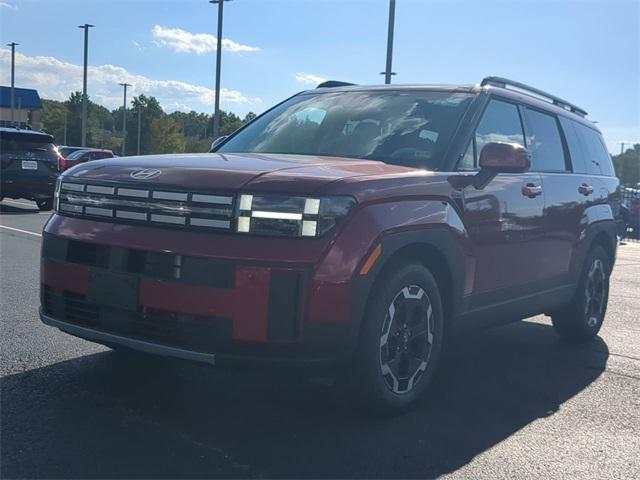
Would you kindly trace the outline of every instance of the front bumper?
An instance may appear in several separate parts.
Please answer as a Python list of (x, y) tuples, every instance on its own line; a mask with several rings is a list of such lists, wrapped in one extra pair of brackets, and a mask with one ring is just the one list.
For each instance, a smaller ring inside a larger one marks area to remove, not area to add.
[(353, 250), (338, 242), (305, 241), (210, 234), (120, 225), (54, 215), (46, 226), (43, 236), (41, 275), (42, 320), (67, 332), (94, 341), (220, 365), (298, 365), (308, 367), (335, 363), (347, 357), (356, 345), (361, 301), (355, 301), (353, 276), (358, 260), (345, 261), (344, 252)]
[(267, 357), (259, 356), (223, 354), (197, 352), (126, 337), (79, 326), (58, 320), (46, 315), (41, 310), (40, 315), (42, 322), (74, 336), (111, 347), (120, 347), (151, 354), (159, 355), (173, 358), (216, 366), (235, 368), (268, 368), (321, 371), (333, 368), (338, 364), (338, 359), (334, 357), (313, 357), (273, 356)]

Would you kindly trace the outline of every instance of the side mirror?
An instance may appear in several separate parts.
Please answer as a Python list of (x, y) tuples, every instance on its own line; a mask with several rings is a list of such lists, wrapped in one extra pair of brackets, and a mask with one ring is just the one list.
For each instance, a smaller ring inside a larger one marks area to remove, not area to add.
[(213, 141), (210, 148), (209, 153), (214, 152), (216, 148), (217, 147), (227, 139), (228, 137), (226, 134), (225, 136), (221, 136), (217, 138), (214, 140)]
[(531, 165), (531, 155), (527, 149), (514, 143), (490, 142), (483, 147), (480, 154), (479, 165), (482, 170), (488, 170), (497, 173), (521, 173), (527, 171)]
[(531, 156), (528, 150), (520, 145), (514, 143), (490, 142), (482, 148), (479, 161), (480, 170), (478, 174), (474, 176), (471, 184), (477, 189), (483, 189), (499, 173), (522, 173), (527, 171), (531, 165)]

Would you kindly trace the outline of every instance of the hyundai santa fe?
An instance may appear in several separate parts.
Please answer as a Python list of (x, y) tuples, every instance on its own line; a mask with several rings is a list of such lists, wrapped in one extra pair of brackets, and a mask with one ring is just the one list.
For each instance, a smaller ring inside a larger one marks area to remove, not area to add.
[(110, 346), (182, 358), (221, 366), (291, 366), (309, 369), (330, 369), (341, 379), (335, 384), (374, 409), (387, 412), (405, 409), (429, 388), (446, 340), (457, 333), (543, 314), (549, 315), (560, 337), (584, 341), (597, 335), (606, 313), (610, 276), (616, 253), (616, 225), (619, 213), (619, 185), (601, 135), (583, 109), (538, 89), (499, 77), (488, 77), (476, 86), (361, 86), (332, 82), (288, 98), (214, 146), (212, 153), (117, 158), (78, 165), (62, 174), (56, 188), (56, 212), (45, 226), (42, 245), (41, 316), (43, 322), (76, 336)]

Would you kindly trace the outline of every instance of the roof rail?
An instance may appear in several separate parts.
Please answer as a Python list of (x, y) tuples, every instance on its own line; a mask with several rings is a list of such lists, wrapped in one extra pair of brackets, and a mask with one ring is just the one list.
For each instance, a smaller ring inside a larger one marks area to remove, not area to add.
[(316, 88), (331, 88), (345, 86), (350, 86), (355, 85), (354, 83), (332, 80), (328, 80), (318, 84)]
[(532, 93), (551, 101), (553, 104), (577, 114), (583, 117), (587, 115), (587, 112), (583, 109), (560, 98), (528, 85), (502, 77), (492, 76), (488, 76), (483, 79), (480, 85), (483, 86), (490, 85), (505, 88), (508, 86), (514, 87), (517, 89)]

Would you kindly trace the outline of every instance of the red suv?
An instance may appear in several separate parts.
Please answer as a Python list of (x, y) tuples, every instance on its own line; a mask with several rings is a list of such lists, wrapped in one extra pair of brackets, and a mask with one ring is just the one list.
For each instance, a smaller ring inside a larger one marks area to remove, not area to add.
[(325, 86), (290, 97), (216, 145), (214, 153), (113, 159), (82, 164), (64, 173), (57, 186), (56, 212), (45, 226), (42, 253), (42, 321), (68, 333), (116, 348), (122, 347), (218, 365), (290, 365), (333, 369), (348, 381), (337, 382), (377, 409), (396, 410), (407, 407), (429, 387), (446, 338), (461, 331), (547, 313), (561, 337), (583, 341), (597, 335), (605, 315), (610, 274), (615, 260), (620, 188), (601, 136), (582, 108), (517, 82), (491, 76), (476, 86)]

